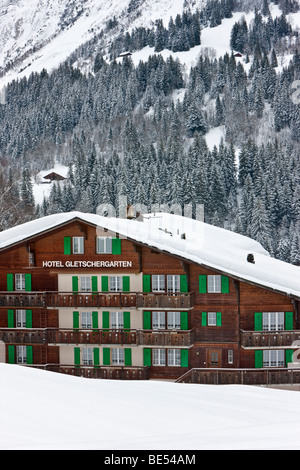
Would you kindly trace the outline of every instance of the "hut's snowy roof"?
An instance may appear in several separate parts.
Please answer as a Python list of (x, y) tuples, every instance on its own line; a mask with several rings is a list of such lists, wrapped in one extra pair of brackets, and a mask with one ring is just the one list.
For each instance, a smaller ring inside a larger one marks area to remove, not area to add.
[[(0, 233), (0, 250), (5, 249), (77, 219), (100, 228), (105, 228), (112, 232), (117, 233), (123, 238), (127, 238), (182, 258), (227, 274), (240, 279), (283, 293), (300, 298), (300, 267), (289, 264), (271, 257), (267, 251), (257, 242), (245, 236), (186, 217), (165, 213), (145, 214), (142, 221), (110, 217), (105, 217), (95, 214), (87, 214), (79, 212), (71, 212), (47, 216), (12, 228)], [(255, 264), (249, 263), (246, 258), (250, 253), (254, 255)]]

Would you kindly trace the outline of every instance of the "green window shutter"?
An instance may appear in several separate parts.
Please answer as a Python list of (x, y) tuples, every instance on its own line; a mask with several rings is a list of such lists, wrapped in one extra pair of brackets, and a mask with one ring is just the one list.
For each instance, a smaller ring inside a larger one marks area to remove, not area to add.
[(94, 329), (98, 329), (98, 313), (97, 311), (93, 311), (92, 314), (92, 328)]
[(130, 312), (123, 312), (123, 321), (124, 329), (130, 330), (131, 325), (130, 318)]
[(98, 291), (98, 280), (97, 276), (92, 276), (91, 281), (92, 279), (92, 291), (93, 293), (97, 293)]
[(25, 276), (25, 289), (28, 293), (29, 292), (32, 290), (32, 281), (31, 274), (26, 273)]
[(26, 348), (27, 360), (27, 364), (33, 364), (33, 347), (31, 346), (27, 346)]
[(130, 276), (123, 276), (123, 292), (130, 292)]
[(262, 368), (263, 366), (263, 352), (262, 350), (258, 350), (256, 351), (255, 352), (255, 368)]
[(150, 275), (143, 275), (143, 292), (147, 293), (150, 292), (151, 292), (151, 279)]
[(74, 350), (74, 364), (77, 366), (81, 365), (80, 364), (80, 349), (79, 347), (75, 347)]
[(8, 312), (8, 328), (14, 328), (14, 310), (9, 309)]
[(185, 275), (180, 275), (180, 292), (184, 293), (188, 292), (187, 276)]
[(286, 350), (285, 353), (285, 358), (286, 366), (288, 366), (288, 364), (293, 362), (293, 356), (294, 350)]
[(7, 276), (7, 291), (13, 291), (14, 289), (14, 275), (12, 273), (8, 273)]
[(199, 293), (206, 293), (207, 291), (207, 280), (206, 282), (207, 276), (205, 275), (199, 275)]
[(64, 254), (67, 255), (71, 255), (71, 237), (64, 237)]
[(125, 366), (131, 366), (132, 364), (132, 353), (131, 348), (125, 348), (124, 351)]
[(222, 275), (221, 278), (221, 292), (224, 293), (229, 293), (229, 278), (225, 276)]
[(103, 348), (103, 365), (110, 365), (110, 348)]
[(102, 328), (105, 329), (109, 329), (109, 312), (107, 311), (103, 311), (102, 314)]
[(101, 276), (101, 288), (102, 292), (107, 292), (109, 291), (108, 284), (108, 276)]
[(121, 239), (117, 238), (113, 238), (112, 241), (112, 254), (116, 255), (120, 255), (122, 250), (121, 247)]
[(78, 277), (76, 276), (72, 276), (72, 291), (74, 292), (78, 292), (79, 288)]
[(12, 345), (8, 345), (8, 363), (10, 364), (14, 364), (15, 362), (15, 347)]
[(181, 330), (188, 330), (188, 312), (180, 312), (180, 316)]
[(293, 312), (285, 312), (285, 330), (293, 330)]
[(188, 367), (188, 350), (186, 349), (182, 349), (181, 352), (181, 367)]
[(144, 311), (143, 314), (143, 329), (151, 329), (151, 312), (149, 311)]
[(79, 312), (77, 311), (73, 311), (73, 328), (75, 329), (79, 329)]
[(222, 316), (221, 312), (217, 312), (216, 317), (216, 326), (221, 326), (222, 324)]
[(99, 348), (93, 348), (94, 365), (94, 366), (98, 366), (100, 363), (100, 361)]
[(254, 315), (254, 327), (255, 331), (262, 331), (263, 327), (262, 316), (262, 312), (256, 312)]
[(32, 328), (32, 310), (26, 310), (26, 328)]
[(143, 350), (143, 354), (144, 366), (151, 366), (151, 349), (149, 348), (144, 348)]
[(207, 312), (202, 312), (202, 326), (207, 326)]

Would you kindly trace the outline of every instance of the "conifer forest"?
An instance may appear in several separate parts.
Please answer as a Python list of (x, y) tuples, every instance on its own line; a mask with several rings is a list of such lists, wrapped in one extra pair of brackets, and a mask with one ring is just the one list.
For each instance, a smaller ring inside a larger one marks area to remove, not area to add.
[[(160, 20), (150, 27), (140, 27), (127, 32), (119, 31), (117, 19), (112, 19), (98, 35), (71, 54), (67, 61), (51, 72), (44, 70), (8, 84), (4, 103), (0, 105), (0, 230), (49, 214), (76, 210), (95, 213), (99, 205), (110, 204), (117, 208), (120, 197), (125, 195), (129, 204), (143, 204), (149, 212), (154, 207), (182, 208), (191, 205), (194, 217), (196, 205), (204, 205), (204, 221), (243, 234), (259, 241), (272, 256), (294, 264), (300, 264), (300, 93), (296, 93), (300, 82), (300, 61), (299, 30), (289, 22), (289, 14), (299, 12), (299, 2), (295, 0), (258, 0), (251, 3), (255, 19), (248, 24), (243, 17), (233, 25), (230, 37), (231, 52), (217, 58), (208, 49), (187, 72), (178, 58), (161, 56), (161, 51), (188, 51), (201, 44), (201, 33), (206, 27), (217, 28), (227, 18), (250, 5), (246, 0), (209, 0), (201, 10), (184, 12), (171, 19), (167, 26)], [(55, 160), (69, 168), (68, 179), (62, 184), (54, 184), (49, 197), (40, 204), (35, 203), (32, 190), (33, 179), (41, 169), (52, 168)], [(130, 55), (119, 59), (123, 51), (139, 51), (149, 46), (154, 52), (136, 65)], [(207, 133), (214, 128), (223, 129), (224, 137), (211, 149), (206, 140)], [(282, 12), (282, 16), (273, 18), (268, 8), (275, 3)], [(78, 66), (81, 61), (89, 62), (90, 69), (87, 73)], [(131, 0), (128, 11), (134, 11), (139, 0)], [(282, 57), (290, 57), (283, 65)], [(112, 39), (109, 43), (105, 41), (109, 34)]]

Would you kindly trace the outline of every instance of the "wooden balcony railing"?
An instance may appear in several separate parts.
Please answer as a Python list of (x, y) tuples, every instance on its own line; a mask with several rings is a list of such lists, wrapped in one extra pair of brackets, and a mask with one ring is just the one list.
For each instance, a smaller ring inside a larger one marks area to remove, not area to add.
[(148, 367), (122, 366), (88, 366), (84, 365), (76, 366), (72, 365), (50, 364), (46, 364), (44, 365), (29, 365), (31, 366), (22, 365), (22, 367), (32, 367), (49, 371), (59, 373), (86, 378), (103, 379), (120, 380), (149, 380), (149, 372)]
[(300, 341), (300, 330), (280, 331), (247, 331), (241, 330), (241, 345), (244, 349), (271, 348), (277, 348), (281, 347), (284, 348), (291, 347), (294, 341)]
[(117, 307), (128, 308), (177, 309), (191, 309), (194, 305), (194, 293), (178, 293), (174, 294), (170, 293), (138, 293), (134, 292), (128, 293), (98, 293), (84, 293), (80, 292), (75, 294), (70, 292), (33, 292), (29, 293), (13, 292), (0, 292), (0, 307), (17, 308), (32, 308), (36, 307), (43, 308), (63, 308), (67, 307), (76, 308), (84, 307), (95, 308), (108, 308)]
[(179, 331), (165, 330), (159, 331), (151, 330), (112, 330), (100, 329), (86, 330), (49, 328), (43, 329), (16, 329), (2, 328), (0, 331), (0, 341), (10, 344), (95, 344), (99, 345), (104, 344), (158, 346), (183, 347), (189, 347), (195, 342), (195, 335), (194, 330), (183, 330)]
[(194, 305), (194, 292), (190, 292), (186, 293), (137, 293), (137, 308), (160, 309), (191, 309)]
[(193, 383), (198, 384), (221, 385), (233, 384), (252, 385), (291, 385), (300, 384), (300, 369), (292, 368), (277, 368), (248, 369), (219, 369), (215, 368), (199, 369), (191, 369), (175, 381), (178, 383)]

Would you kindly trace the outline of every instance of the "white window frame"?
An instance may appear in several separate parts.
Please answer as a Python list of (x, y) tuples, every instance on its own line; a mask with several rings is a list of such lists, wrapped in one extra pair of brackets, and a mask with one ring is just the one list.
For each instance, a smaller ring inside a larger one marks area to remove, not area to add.
[(181, 329), (180, 312), (178, 311), (168, 311), (167, 314), (167, 329), (174, 329), (176, 330)]
[(263, 312), (263, 331), (283, 331), (285, 327), (285, 316), (284, 312)]
[(80, 276), (80, 292), (91, 292), (92, 288), (91, 283), (91, 277), (89, 276)]
[(161, 349), (155, 348), (153, 349), (152, 350), (152, 365), (155, 366), (166, 366), (166, 349)]
[(26, 328), (26, 310), (22, 309), (17, 309), (16, 312), (16, 328)]
[(167, 353), (168, 359), (168, 366), (180, 366), (181, 364), (181, 350), (179, 349), (168, 349)]
[(96, 253), (99, 254), (112, 254), (112, 237), (97, 237), (96, 240)]
[(268, 350), (263, 350), (263, 367), (284, 367), (285, 365), (285, 351), (283, 350), (275, 350), (272, 349)]
[(89, 348), (83, 348), (82, 353), (82, 364), (85, 365), (93, 365), (93, 348)]
[(152, 275), (152, 292), (165, 292), (165, 275)]
[(122, 276), (110, 276), (109, 279), (109, 288), (110, 292), (122, 292), (123, 288), (123, 280)]
[(92, 329), (92, 313), (89, 311), (85, 311), (87, 312), (81, 312), (81, 328), (84, 329)]
[(180, 291), (180, 275), (167, 275), (167, 292), (170, 293), (179, 293)]
[(234, 353), (233, 350), (228, 350), (228, 362), (229, 364), (233, 364), (234, 361), (233, 356)]
[(221, 293), (221, 275), (208, 275), (207, 278), (207, 292), (210, 293)]
[(152, 329), (155, 330), (161, 329), (165, 330), (166, 328), (166, 315), (164, 311), (153, 311), (152, 314)]
[(124, 365), (125, 363), (125, 358), (124, 349), (122, 348), (112, 348), (111, 352), (112, 352), (111, 358), (113, 366), (114, 365)]
[(208, 312), (207, 315), (207, 325), (210, 326), (216, 326), (217, 324), (217, 312)]
[(72, 244), (73, 254), (84, 254), (84, 237), (80, 236), (76, 237), (72, 237)]
[(21, 290), (25, 290), (25, 274), (23, 273), (19, 273), (15, 274), (15, 290), (17, 291)]
[(124, 316), (122, 311), (114, 311), (110, 313), (110, 328), (113, 329), (123, 329), (124, 327)]
[(18, 364), (26, 364), (27, 362), (27, 347), (24, 345), (17, 345), (16, 349), (17, 363)]

